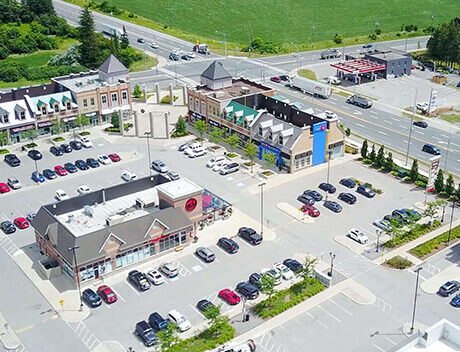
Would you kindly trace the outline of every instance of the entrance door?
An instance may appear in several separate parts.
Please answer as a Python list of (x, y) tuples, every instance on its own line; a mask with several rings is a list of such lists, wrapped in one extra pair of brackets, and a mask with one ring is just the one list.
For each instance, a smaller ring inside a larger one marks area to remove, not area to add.
[(98, 264), (95, 264), (94, 271), (94, 275), (95, 279), (99, 279), (99, 268)]

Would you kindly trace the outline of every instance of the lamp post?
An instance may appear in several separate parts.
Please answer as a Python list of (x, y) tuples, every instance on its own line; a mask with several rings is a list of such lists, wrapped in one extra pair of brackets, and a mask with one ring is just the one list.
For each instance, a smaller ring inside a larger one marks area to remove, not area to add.
[(152, 134), (152, 132), (146, 132), (143, 134), (147, 136), (148, 153), (149, 171), (150, 176), (151, 174), (152, 168), (151, 161), (150, 146), (149, 141), (150, 137)]
[(240, 61), (235, 64), (235, 78), (239, 77), (238, 76), (238, 73), (237, 68), (238, 70), (238, 66), (243, 60), (242, 58)]
[(219, 34), (222, 34), (224, 37), (225, 54), (226, 57), (227, 55), (227, 50), (226, 37), (226, 33), (222, 31), (216, 31), (218, 30), (214, 31)]
[(376, 230), (377, 237), (376, 252), (378, 252), (379, 246), (379, 239), (382, 233), (382, 231), (380, 230)]
[(291, 45), (292, 45), (296, 48), (297, 52), (297, 58), (296, 56), (298, 70), (300, 70), (299, 60), (301, 60), (300, 58), (299, 47), (295, 44), (292, 42), (291, 41)]
[(450, 224), (448, 236), (447, 246), (451, 245), (450, 244), (451, 236), (452, 225), (453, 221), (453, 217), (455, 206), (455, 201), (456, 203), (455, 198), (452, 203), (452, 208)]
[[(29, 137), (29, 140), (31, 140), (32, 148), (35, 151), (34, 138), (35, 137)], [(37, 160), (34, 156), (35, 171), (38, 173), (38, 167)]]
[(416, 108), (416, 103), (418, 92), (418, 88), (415, 92), (415, 94), (413, 106), (412, 108), (413, 108), (410, 125), (409, 128), (409, 134), (407, 151), (406, 156), (406, 160), (405, 164), (408, 165), (408, 161), (410, 148), (411, 138), (413, 122), (415, 114)]
[(411, 335), (414, 331), (414, 326), (415, 318), (416, 306), (418, 289), (419, 275), (420, 271), (424, 268), (423, 267), (419, 267), (414, 271), (416, 274), (416, 286), (415, 291), (414, 304), (412, 317), (412, 321), (410, 331)]
[(337, 256), (333, 253), (331, 252), (329, 253), (331, 260), (331, 265), (329, 273), (328, 271), (328, 276), (332, 277), (333, 275), (333, 262), (336, 257)]
[(456, 132), (457, 128), (455, 128), (449, 133), (447, 146), (445, 158), (444, 172), (447, 176), (447, 166), (449, 151), (450, 147), (451, 139), (452, 134)]
[(73, 253), (74, 260), (75, 270), (77, 277), (77, 285), (79, 294), (80, 302), (80, 312), (83, 308), (83, 304), (81, 290), (79, 273), (77, 261), (76, 250), (79, 249), (79, 246), (75, 246), (68, 248), (68, 251), (72, 251)]
[[(327, 177), (327, 184), (329, 184), (330, 168), (330, 162), (332, 155), (332, 151), (330, 150), (328, 150), (328, 160)], [(329, 192), (327, 190), (326, 192), (326, 201), (328, 200), (328, 196)]]
[(264, 188), (263, 188), (266, 184), (265, 182), (258, 185), (261, 189), (261, 217), (260, 221), (261, 225), (261, 231), (260, 235), (263, 236), (263, 227), (264, 211), (263, 204), (264, 206), (263, 197), (263, 192)]

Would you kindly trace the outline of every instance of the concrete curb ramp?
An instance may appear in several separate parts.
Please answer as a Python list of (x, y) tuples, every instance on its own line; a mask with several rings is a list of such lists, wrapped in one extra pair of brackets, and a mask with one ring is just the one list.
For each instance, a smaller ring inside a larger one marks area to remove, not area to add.
[(21, 342), (15, 333), (9, 326), (9, 325), (2, 315), (0, 313), (0, 340), (3, 345), (5, 349), (10, 350), (17, 349), (21, 344)]
[(280, 210), (297, 220), (301, 222), (306, 224), (309, 223), (314, 223), (315, 221), (314, 219), (307, 215), (303, 216), (303, 215), (299, 210), (299, 209), (287, 203), (283, 202), (275, 204), (277, 205), (275, 206)]

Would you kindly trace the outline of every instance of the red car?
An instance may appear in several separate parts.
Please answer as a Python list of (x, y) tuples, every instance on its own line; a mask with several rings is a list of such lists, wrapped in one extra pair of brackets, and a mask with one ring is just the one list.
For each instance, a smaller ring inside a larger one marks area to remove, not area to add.
[(0, 193), (5, 193), (10, 192), (10, 189), (8, 185), (4, 183), (0, 183)]
[(109, 154), (108, 156), (111, 160), (113, 162), (117, 162), (121, 161), (121, 159), (118, 154)]
[(15, 219), (14, 220), (14, 225), (20, 229), (25, 229), (29, 227), (30, 225), (28, 221), (24, 218), (23, 217), (19, 217)]
[(56, 167), (55, 165), (54, 171), (60, 176), (65, 176), (67, 175), (67, 171), (63, 166), (59, 165), (57, 165)]
[(117, 300), (117, 295), (106, 285), (101, 285), (97, 290), (97, 294), (108, 304), (115, 303)]
[(274, 82), (279, 83), (281, 82), (281, 77), (277, 76), (273, 77), (271, 77), (270, 80)]
[(240, 296), (239, 296), (233, 291), (229, 289), (224, 289), (219, 292), (219, 296), (230, 304), (233, 305), (235, 305), (239, 303), (240, 301)]
[(302, 206), (301, 211), (312, 217), (317, 217), (320, 215), (320, 211), (318, 209), (311, 205), (306, 204)]

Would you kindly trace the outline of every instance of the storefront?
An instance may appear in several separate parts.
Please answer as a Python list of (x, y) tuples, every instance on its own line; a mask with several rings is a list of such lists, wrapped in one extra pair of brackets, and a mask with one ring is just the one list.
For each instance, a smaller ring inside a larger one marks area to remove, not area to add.
[(24, 139), (23, 134), (24, 132), (35, 128), (35, 124), (31, 124), (23, 126), (10, 129), (10, 139), (12, 143), (16, 143), (21, 141)]
[(297, 154), (294, 158), (294, 170), (299, 170), (303, 168), (305, 168), (311, 165), (312, 152), (311, 151), (307, 151), (300, 154)]
[(51, 130), (52, 122), (48, 120), (49, 121), (42, 121), (37, 123), (37, 129), (38, 135), (44, 135), (51, 134)]
[(277, 158), (276, 162), (276, 166), (280, 166), (282, 163), (281, 150), (268, 144), (269, 143), (262, 142), (259, 146), (259, 159), (261, 160), (265, 160), (267, 154), (274, 154)]

